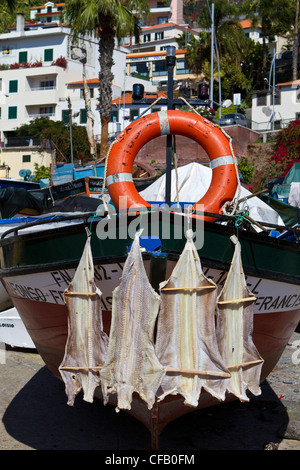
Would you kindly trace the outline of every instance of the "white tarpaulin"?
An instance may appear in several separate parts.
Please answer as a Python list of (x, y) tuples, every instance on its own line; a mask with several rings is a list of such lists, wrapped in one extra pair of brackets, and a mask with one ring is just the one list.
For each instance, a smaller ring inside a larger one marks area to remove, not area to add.
[[(178, 182), (176, 183), (176, 172), (172, 169), (171, 190), (171, 201), (177, 202), (177, 184), (178, 184), (179, 202), (195, 203), (200, 200), (207, 191), (210, 185), (212, 174), (212, 169), (198, 163), (194, 162), (178, 168)], [(273, 224), (284, 225), (283, 221), (276, 211), (257, 197), (252, 197), (246, 201), (247, 207), (249, 211), (249, 216), (256, 221), (268, 222)], [(165, 175), (163, 175), (151, 185), (139, 193), (147, 201), (165, 201)], [(239, 198), (240, 199), (253, 194), (242, 186)]]
[(291, 184), (289, 196), (288, 201), (289, 204), (295, 207), (299, 207), (300, 209), (300, 182), (292, 182)]

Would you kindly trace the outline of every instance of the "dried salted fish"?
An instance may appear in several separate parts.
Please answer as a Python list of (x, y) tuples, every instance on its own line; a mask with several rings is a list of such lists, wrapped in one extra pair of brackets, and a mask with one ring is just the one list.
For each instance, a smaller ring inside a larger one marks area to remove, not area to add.
[(218, 298), (218, 311), (217, 332), (219, 348), (223, 359), (226, 363), (231, 373), (231, 378), (228, 384), (228, 391), (236, 396), (242, 401), (249, 401), (245, 390), (249, 389), (255, 395), (259, 395), (261, 392), (259, 385), (260, 375), (263, 361), (256, 348), (252, 339), (253, 323), (253, 311), (255, 298), (252, 293), (248, 290), (243, 270), (241, 258), (241, 246), (236, 236), (230, 237), (235, 246), (234, 253), (229, 272), (223, 288)]
[(148, 280), (140, 250), (138, 233), (135, 238), (123, 269), (120, 285), (113, 291), (112, 318), (107, 359), (101, 371), (101, 381), (104, 403), (107, 403), (110, 394), (117, 393), (117, 405), (116, 412), (120, 409), (131, 409), (132, 395), (136, 391), (146, 403), (150, 410), (155, 402), (155, 394), (165, 373), (154, 352), (153, 337), (154, 326), (158, 312), (161, 297), (153, 289)]
[(230, 374), (221, 358), (218, 348), (215, 331), (215, 309), (217, 293), (216, 286), (213, 281), (205, 277), (202, 271), (200, 259), (192, 239), (194, 233), (188, 229), (186, 245), (169, 279), (160, 285), (162, 302), (158, 320), (155, 350), (158, 358), (167, 371), (157, 395), (160, 401), (170, 394), (181, 394), (185, 399), (185, 405), (197, 407), (202, 387), (219, 400), (224, 400), (227, 383)]
[(59, 368), (60, 373), (65, 384), (69, 405), (73, 405), (76, 396), (82, 388), (84, 394), (84, 400), (92, 403), (95, 389), (100, 383), (100, 368), (105, 360), (108, 344), (108, 337), (103, 330), (101, 303), (101, 292), (96, 286), (94, 282), (94, 269), (90, 241), (90, 237), (88, 236), (82, 256), (73, 279), (65, 293), (65, 302), (68, 308), (69, 313), (68, 322), (68, 336), (63, 360)]

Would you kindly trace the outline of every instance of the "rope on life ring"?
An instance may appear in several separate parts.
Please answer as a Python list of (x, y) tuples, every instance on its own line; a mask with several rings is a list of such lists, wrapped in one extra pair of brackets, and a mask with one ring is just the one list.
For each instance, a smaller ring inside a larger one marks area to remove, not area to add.
[[(192, 207), (196, 210), (196, 206), (202, 204), (206, 212), (221, 214), (224, 205), (232, 202), (238, 186), (238, 176), (236, 160), (230, 141), (220, 128), (198, 114), (185, 111), (169, 110), (145, 115), (126, 127), (122, 133), (118, 136), (112, 147), (107, 159), (106, 184), (111, 198), (115, 206), (119, 210), (121, 197), (126, 197), (126, 208), (142, 207), (152, 207), (149, 203), (145, 201), (137, 191), (132, 178), (132, 169), (134, 160), (138, 152), (146, 143), (155, 138), (164, 135), (172, 134), (185, 136), (195, 141), (205, 149), (211, 162), (212, 176), (211, 184), (205, 195), (196, 203)], [(215, 218), (204, 216), (204, 220), (215, 221)], [(124, 207), (124, 198), (121, 206)]]

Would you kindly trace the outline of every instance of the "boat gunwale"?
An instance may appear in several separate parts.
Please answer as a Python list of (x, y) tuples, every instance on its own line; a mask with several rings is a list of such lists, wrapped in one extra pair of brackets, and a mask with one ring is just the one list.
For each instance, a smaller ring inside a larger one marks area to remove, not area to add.
[[(46, 229), (19, 234), (4, 238), (7, 234), (15, 231), (15, 227), (2, 234), (0, 245), (1, 258), (4, 259), (3, 249), (17, 243), (23, 243), (29, 240), (32, 242), (41, 241), (58, 237), (58, 243), (60, 238), (67, 236), (71, 233), (76, 236), (81, 233), (85, 233), (85, 228), (89, 228), (91, 232), (95, 234), (96, 224), (105, 217), (95, 216), (94, 212), (92, 213), (83, 213), (70, 216), (70, 214), (62, 217), (38, 221), (37, 225), (51, 223), (59, 222), (77, 219), (78, 223), (56, 227), (48, 230)], [(286, 240), (268, 236), (263, 233), (251, 232), (238, 228), (238, 235), (241, 241), (263, 245), (267, 240), (269, 246), (288, 251), (292, 254), (300, 254), (300, 244)], [(55, 266), (63, 266), (64, 268), (77, 266), (78, 262), (78, 257), (63, 261), (57, 260), (52, 263), (41, 263), (12, 266), (6, 269), (4, 261), (0, 270), (0, 278), (7, 276), (11, 277), (19, 273), (40, 272), (51, 269)], [(300, 277), (295, 274), (290, 274), (276, 269), (270, 270), (246, 263), (243, 267), (246, 275), (284, 282), (291, 284), (300, 285)], [(218, 233), (222, 228), (222, 235), (229, 237), (237, 233), (237, 228), (233, 225), (222, 225), (210, 222), (204, 222), (204, 232), (213, 232)], [(217, 269), (229, 270), (230, 262), (202, 254), (200, 248), (199, 253), (202, 262), (205, 266)], [(104, 264), (106, 260), (110, 263), (114, 260), (126, 259), (127, 253), (123, 252), (104, 256), (95, 254), (94, 259), (96, 263)], [(170, 259), (178, 259), (180, 252), (163, 246), (165, 241), (162, 238), (162, 244), (161, 251)], [(35, 222), (20, 225), (19, 229), (35, 225)], [(176, 216), (173, 212), (171, 220), (176, 225)], [(128, 222), (136, 217), (136, 215), (128, 215)], [(191, 219), (191, 229), (196, 222)], [(182, 222), (182, 216), (178, 216), (177, 220)], [(121, 215), (118, 215), (117, 221), (120, 220)], [(128, 238), (128, 248), (130, 243)], [(147, 253), (151, 256), (151, 252)]]
[[(8, 242), (15, 241), (22, 238), (36, 235), (41, 236), (50, 232), (46, 230), (40, 231), (13, 235), (12, 237), (4, 238), (9, 234), (30, 227), (55, 223), (71, 220), (78, 220), (82, 219), (82, 221), (74, 225), (51, 228), (51, 233), (65, 229), (73, 229), (84, 224), (90, 223), (95, 224), (108, 216), (109, 212), (107, 211), (101, 216), (94, 212), (84, 212), (72, 215), (69, 213), (66, 215), (55, 215), (52, 217), (46, 217), (42, 219), (24, 223), (18, 227), (14, 227), (1, 234), (0, 241), (0, 247)], [(239, 227), (221, 225), (215, 222), (204, 221), (204, 230), (209, 227), (209, 230), (217, 232), (221, 226), (223, 231), (232, 235), (237, 232), (243, 238), (257, 238), (257, 241), (266, 241), (266, 236), (264, 233), (245, 230)], [(159, 207), (144, 208), (133, 208), (132, 213), (127, 209), (119, 211), (112, 215), (116, 215), (118, 221), (123, 215), (134, 219), (137, 215), (141, 215), (141, 211), (148, 209), (147, 212), (158, 212), (160, 214), (166, 210)], [(277, 246), (281, 244), (286, 247), (294, 247), (295, 251), (299, 251), (300, 244), (275, 237), (268, 237), (268, 242)], [(195, 211), (194, 214), (202, 216), (218, 217), (222, 220), (235, 220), (234, 216), (205, 212)], [(298, 230), (291, 227), (262, 222), (258, 222), (258, 224), (263, 224), (272, 228), (276, 228), (287, 231), (291, 231)], [(180, 217), (178, 220), (183, 220), (174, 207), (166, 211), (169, 212), (171, 218)], [(191, 226), (195, 225), (197, 219), (191, 218)], [(188, 214), (180, 212), (184, 217), (188, 217)]]
[[(7, 268), (0, 268), (0, 279), (22, 275), (27, 275), (57, 270), (76, 269), (80, 259), (73, 259), (75, 260), (61, 261), (57, 261), (53, 263), (44, 263), (33, 265), (19, 266), (15, 266)], [(272, 272), (273, 271), (261, 270), (245, 266), (243, 268), (246, 276), (250, 276), (295, 285), (300, 285), (300, 277)], [(230, 263), (222, 262), (215, 259), (205, 257), (201, 257), (201, 264), (206, 268), (217, 269), (223, 271), (228, 271), (230, 267)], [(99, 264), (103, 265), (108, 264), (121, 263), (126, 261), (127, 254), (113, 255), (105, 257), (93, 257), (95, 265)], [(180, 253), (170, 251), (163, 254), (167, 261), (178, 261)], [(142, 253), (143, 261), (151, 260), (154, 253), (147, 251)]]

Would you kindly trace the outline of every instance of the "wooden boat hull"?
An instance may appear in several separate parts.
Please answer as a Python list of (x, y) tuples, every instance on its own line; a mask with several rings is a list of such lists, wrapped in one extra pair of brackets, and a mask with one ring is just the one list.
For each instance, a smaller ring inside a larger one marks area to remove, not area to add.
[[(96, 222), (90, 219), (86, 223), (45, 231), (3, 238), (0, 243), (1, 266), (0, 277), (23, 321), (39, 353), (51, 371), (60, 378), (58, 368), (62, 361), (68, 332), (68, 313), (62, 295), (72, 279), (83, 249), (86, 237), (85, 226), (92, 228), (92, 250), (94, 255), (95, 281), (102, 292), (103, 321), (105, 331), (109, 333), (112, 296), (112, 291), (119, 283), (126, 254), (132, 240), (128, 237), (120, 238), (116, 240), (99, 240), (96, 235)], [(255, 305), (253, 340), (264, 361), (261, 377), (261, 382), (265, 379), (277, 363), (300, 319), (300, 253), (298, 244), (270, 238), (263, 235), (245, 233), (241, 231), (239, 236), (244, 257), (244, 266), (248, 287), (257, 298)], [(204, 227), (205, 240), (203, 246), (199, 251), (204, 274), (213, 279), (220, 290), (225, 280), (232, 257), (233, 249), (229, 237), (232, 233), (236, 233), (235, 227), (223, 227), (208, 223)], [(157, 437), (163, 428), (172, 420), (195, 409), (184, 405), (181, 396), (170, 396), (158, 403), (149, 411), (145, 403), (136, 394), (130, 413), (142, 422), (152, 433), (154, 448)], [(185, 238), (176, 240), (170, 239), (163, 241), (160, 252), (145, 251), (144, 262), (151, 283), (156, 290), (160, 282), (168, 278), (184, 246)], [(198, 409), (220, 403), (208, 393), (203, 392), (200, 397)], [(101, 391), (97, 388), (95, 396), (101, 398)], [(237, 399), (228, 394), (227, 400)], [(178, 222), (175, 216), (170, 225)], [(114, 404), (112, 396), (110, 403)]]
[[(21, 292), (22, 285), (12, 282), (6, 278), (4, 282), (10, 293), (14, 304), (20, 314), (30, 336), (43, 360), (54, 375), (61, 379), (58, 368), (62, 361), (68, 333), (67, 323), (68, 313), (65, 305), (61, 302), (64, 284), (63, 277), (58, 280), (59, 270), (55, 274), (60, 286), (52, 284), (51, 294), (52, 302), (42, 302), (16, 295), (17, 291)], [(300, 300), (298, 295), (297, 307), (282, 311), (258, 313), (254, 314), (254, 329), (253, 340), (264, 361), (261, 377), (261, 382), (265, 379), (276, 365), (300, 319)], [(196, 409), (184, 405), (182, 396), (169, 396), (150, 410), (142, 400), (135, 393), (130, 414), (140, 421), (151, 431), (159, 434), (168, 423), (177, 418)], [(40, 289), (40, 272), (29, 282), (24, 277), (23, 295), (40, 296), (47, 291)], [(198, 409), (215, 405), (221, 403), (205, 391), (200, 396)], [(105, 331), (109, 333), (111, 310), (103, 310), (103, 319)], [(101, 389), (97, 388), (95, 395), (98, 399), (102, 399)], [(110, 402), (114, 407), (116, 403), (112, 394)], [(237, 398), (228, 395), (226, 400), (232, 400)], [(49, 283), (46, 288), (49, 290)]]

